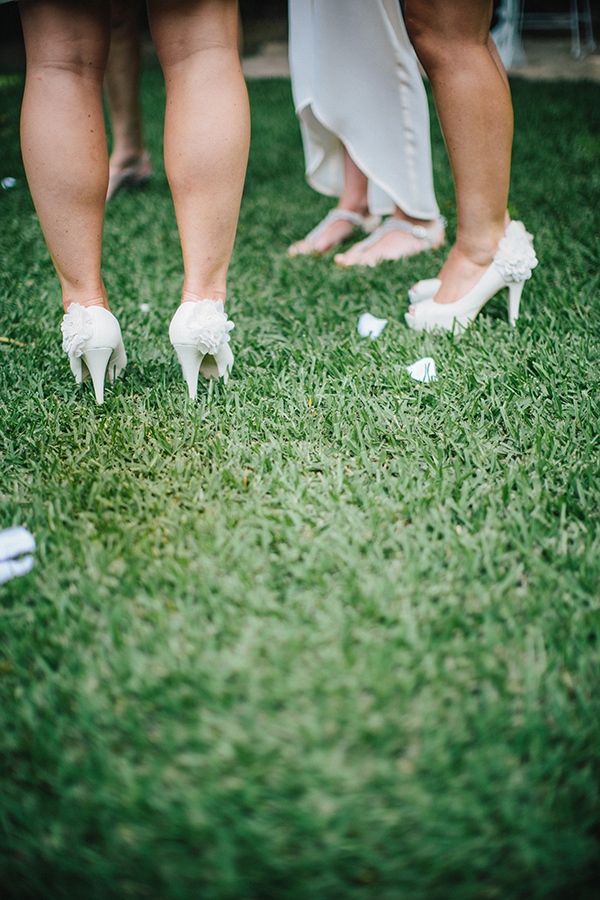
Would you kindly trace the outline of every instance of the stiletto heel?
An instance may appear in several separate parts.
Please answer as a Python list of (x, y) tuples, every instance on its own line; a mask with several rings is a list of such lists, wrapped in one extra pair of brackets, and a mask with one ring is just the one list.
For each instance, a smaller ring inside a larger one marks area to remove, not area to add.
[(508, 286), (509, 293), (508, 300), (508, 317), (510, 326), (514, 326), (519, 316), (519, 311), (520, 301), (525, 281), (520, 282), (511, 282)]
[(107, 348), (96, 348), (86, 351), (83, 355), (83, 359), (91, 377), (97, 402), (101, 405), (104, 401), (104, 383), (107, 366), (113, 351), (110, 347)]
[(197, 383), (199, 374), (206, 378), (222, 378), (226, 385), (234, 360), (232, 352), (228, 345), (230, 340), (229, 333), (234, 327), (234, 323), (230, 321), (225, 313), (222, 300), (203, 299), (199, 301), (185, 301), (177, 310), (170, 324), (169, 333), (170, 341), (176, 351), (188, 389), (190, 399), (195, 399), (197, 395)]
[(406, 323), (412, 329), (419, 331), (432, 331), (436, 329), (450, 331), (456, 334), (467, 328), (487, 302), (503, 287), (509, 287), (509, 324), (514, 325), (518, 316), (520, 300), (524, 282), (531, 277), (532, 271), (538, 262), (531, 243), (519, 232), (514, 231), (502, 239), (491, 264), (474, 287), (461, 299), (452, 303), (444, 304), (437, 303), (434, 298), (425, 299), (413, 306), (412, 311), (405, 314)]
[(197, 386), (199, 371), (203, 356), (196, 346), (192, 346), (179, 344), (173, 344), (177, 354), (182, 370), (185, 381), (188, 387), (190, 399), (196, 399), (197, 393)]
[(97, 402), (101, 405), (104, 401), (104, 384), (106, 375), (111, 383), (126, 366), (127, 360), (119, 324), (114, 315), (103, 307), (84, 307), (72, 302), (63, 318), (61, 328), (63, 335), (63, 350), (68, 354), (70, 366), (77, 383), (83, 383), (91, 377)]

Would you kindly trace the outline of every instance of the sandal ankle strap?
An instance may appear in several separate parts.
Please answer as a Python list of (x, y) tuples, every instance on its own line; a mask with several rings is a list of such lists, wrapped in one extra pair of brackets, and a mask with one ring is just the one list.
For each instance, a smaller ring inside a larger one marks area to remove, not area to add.
[(317, 226), (307, 234), (305, 240), (313, 243), (330, 225), (337, 221), (347, 221), (355, 227), (367, 230), (374, 217), (338, 208), (331, 210)]
[(376, 243), (386, 234), (392, 231), (400, 231), (411, 234), (424, 243), (424, 249), (432, 249), (434, 240), (439, 236), (439, 231), (444, 229), (447, 223), (443, 216), (439, 216), (437, 220), (428, 228), (420, 225), (412, 225), (411, 223), (392, 217), (387, 218), (361, 245), (363, 250), (368, 249)]

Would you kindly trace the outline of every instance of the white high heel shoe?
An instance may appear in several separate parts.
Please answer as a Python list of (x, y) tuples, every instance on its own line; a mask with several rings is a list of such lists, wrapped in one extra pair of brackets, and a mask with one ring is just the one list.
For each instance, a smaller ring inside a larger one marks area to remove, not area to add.
[[(441, 286), (442, 282), (439, 278), (433, 278), (429, 279), (424, 279), (416, 283), (409, 289), (408, 294), (410, 304), (414, 305), (430, 298), (434, 297)], [(505, 230), (505, 235), (512, 240), (525, 241), (533, 248), (533, 235), (526, 231), (523, 222), (516, 220), (511, 220)]]
[(520, 299), (525, 281), (529, 279), (538, 261), (531, 243), (525, 239), (520, 231), (514, 230), (500, 241), (497, 251), (491, 264), (474, 287), (458, 301), (447, 304), (436, 303), (433, 297), (425, 299), (413, 306), (413, 311), (405, 314), (406, 323), (412, 330), (421, 331), (446, 330), (457, 334), (468, 327), (485, 304), (503, 287), (509, 287), (508, 316), (510, 324), (514, 326), (519, 314)]
[(170, 323), (169, 334), (171, 343), (175, 349), (188, 387), (190, 399), (195, 399), (197, 394), (197, 383), (199, 373), (205, 378), (222, 378), (226, 385), (234, 360), (232, 352), (228, 345), (230, 340), (229, 333), (235, 326), (225, 314), (222, 300), (203, 299), (198, 301), (188, 301), (181, 304)]
[(127, 364), (127, 358), (118, 321), (110, 311), (100, 306), (85, 307), (72, 302), (62, 320), (61, 328), (63, 335), (63, 350), (68, 354), (70, 366), (77, 383), (81, 383), (91, 377), (97, 402), (102, 405), (104, 399), (104, 383), (107, 372), (109, 382), (113, 382)]
[(414, 284), (408, 291), (408, 296), (410, 304), (414, 305), (430, 298), (434, 297), (441, 286), (442, 282), (439, 278), (422, 279)]

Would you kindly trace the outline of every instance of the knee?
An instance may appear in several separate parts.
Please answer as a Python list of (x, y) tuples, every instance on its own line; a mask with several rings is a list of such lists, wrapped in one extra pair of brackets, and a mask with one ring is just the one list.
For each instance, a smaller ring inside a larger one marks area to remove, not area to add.
[(152, 0), (147, 4), (155, 48), (163, 69), (184, 63), (200, 52), (217, 50), (222, 51), (238, 50), (238, 15), (235, 0), (217, 0), (209, 3), (197, 0), (184, 4), (173, 3), (168, 0)]
[(102, 86), (105, 70), (105, 60), (94, 62), (85, 53), (79, 54), (75, 52), (62, 53), (58, 52), (54, 53), (50, 52), (43, 57), (31, 62), (27, 67), (30, 72), (43, 72), (47, 74), (67, 76), (89, 84)]
[(24, 3), (21, 11), (27, 58), (27, 72), (38, 71), (67, 73), (93, 80), (102, 79), (108, 53), (110, 38), (110, 26), (107, 7), (99, 12), (90, 4), (71, 10), (71, 5), (67, 4), (69, 15), (59, 4)]
[(112, 0), (111, 5), (111, 25), (113, 32), (118, 31), (125, 30), (129, 31), (137, 28), (138, 18), (140, 8), (140, 4), (139, 0)]
[(480, 52), (488, 46), (490, 17), (488, 0), (473, 0), (469, 3), (444, 0), (407, 0), (405, 12), (406, 28), (417, 55), (427, 74), (431, 79), (431, 74), (448, 67), (455, 67), (460, 63), (471, 58), (472, 54)]
[(45, 72), (72, 76), (86, 82), (93, 83), (102, 83), (106, 66), (108, 51), (108, 45), (96, 45), (88, 41), (75, 42), (66, 37), (49, 41), (35, 53), (28, 57), (28, 71), (36, 70)]
[(449, 52), (445, 36), (435, 24), (422, 14), (417, 3), (417, 9), (413, 12), (407, 12), (405, 18), (407, 31), (418, 58), (428, 76), (439, 65), (443, 62)]

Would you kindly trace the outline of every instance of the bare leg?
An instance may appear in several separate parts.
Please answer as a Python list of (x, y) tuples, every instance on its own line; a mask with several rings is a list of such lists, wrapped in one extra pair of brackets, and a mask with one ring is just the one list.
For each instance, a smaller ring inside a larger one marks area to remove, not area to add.
[[(336, 208), (366, 216), (368, 212), (368, 201), (367, 196), (368, 178), (354, 162), (344, 146), (343, 151), (343, 191)], [(312, 253), (323, 253), (350, 237), (354, 231), (354, 227), (349, 221), (339, 220), (334, 222), (314, 241), (301, 240), (292, 245), (290, 249), (291, 255), (304, 255)]]
[(27, 54), (27, 72), (21, 119), (22, 150), (28, 181), (43, 232), (61, 283), (65, 310), (73, 302), (86, 306), (97, 305), (108, 306), (100, 271), (103, 222), (108, 176), (108, 157), (102, 105), (102, 84), (109, 44), (110, 10), (107, 0), (71, 1), (21, 0), (20, 7)]
[(151, 165), (144, 147), (139, 99), (139, 84), (141, 72), (141, 55), (138, 19), (140, 0), (111, 0), (112, 19), (111, 42), (104, 82), (113, 135), (113, 147), (110, 159), (110, 175), (108, 199), (121, 184), (124, 173), (129, 173), (128, 183), (139, 183), (146, 180), (151, 173)]
[(233, 247), (245, 174), (249, 143), (249, 113), (247, 93), (238, 55), (238, 13), (236, 0), (149, 0), (149, 12), (153, 37), (165, 77), (167, 95), (165, 123), (165, 166), (173, 197), (182, 246), (185, 276), (182, 300), (225, 299), (227, 273)]
[(490, 263), (503, 234), (508, 195), (513, 124), (511, 102), (505, 74), (489, 40), (490, 0), (407, 0), (405, 10), (407, 29), (431, 83), (455, 183), (458, 223), (457, 240), (443, 269), (443, 284), (435, 298), (436, 302), (447, 303), (460, 299), (474, 286)]
[[(497, 49), (497, 48), (495, 43), (490, 33), (488, 40), (488, 46), (492, 57), (499, 71), (510, 97), (511, 95), (509, 82), (506, 70)], [(505, 213), (504, 222), (505, 227), (509, 225), (510, 219), (508, 209)]]

